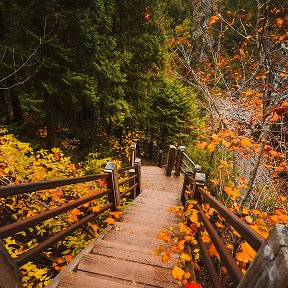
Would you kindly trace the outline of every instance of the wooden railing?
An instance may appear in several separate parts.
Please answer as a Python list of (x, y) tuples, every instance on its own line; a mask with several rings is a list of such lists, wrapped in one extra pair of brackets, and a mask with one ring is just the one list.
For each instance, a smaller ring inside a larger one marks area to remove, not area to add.
[[(201, 172), (201, 166), (197, 165), (185, 152), (185, 147), (181, 146), (177, 148), (170, 144), (168, 155), (168, 159), (166, 167), (166, 175), (170, 177), (173, 169), (175, 176), (184, 175), (183, 186), (181, 200), (185, 210), (192, 200), (196, 201), (195, 207), (198, 211), (198, 215), (202, 223), (210, 237), (230, 278), (236, 287), (240, 288), (271, 287), (283, 288), (288, 286), (288, 227), (283, 225), (277, 225), (270, 235), (267, 241), (259, 234), (252, 229), (247, 223), (243, 221), (204, 189), (205, 179), (205, 174)], [(217, 231), (216, 227), (206, 215), (202, 208), (204, 203), (209, 203), (226, 221), (230, 225), (241, 235), (241, 240), (246, 242), (258, 253), (255, 259), (244, 276), (234, 257), (221, 238)], [(216, 269), (211, 258), (205, 243), (203, 242), (199, 230), (196, 235), (196, 239), (199, 245), (201, 255), (206, 267), (214, 288), (220, 288), (222, 285)], [(189, 216), (186, 221), (189, 223)]]
[[(103, 174), (98, 174), (72, 178), (68, 178), (59, 180), (47, 181), (26, 184), (12, 185), (4, 186), (0, 187), (0, 197), (5, 198), (16, 195), (28, 195), (24, 193), (34, 192), (84, 182), (101, 180), (105, 179), (107, 183), (107, 189), (102, 191), (93, 193), (62, 205), (56, 208), (51, 209), (25, 219), (0, 227), (0, 238), (3, 239), (31, 227), (83, 205), (107, 195), (108, 197), (108, 203), (97, 212), (87, 215), (77, 222), (72, 224), (65, 229), (53, 235), (36, 246), (14, 259), (11, 258), (3, 243), (0, 240), (0, 279), (5, 279), (6, 283), (6, 287), (21, 287), (21, 282), (19, 268), (24, 264), (34, 259), (49, 248), (83, 226), (108, 210), (115, 211), (119, 209), (122, 198), (126, 196), (130, 193), (133, 199), (140, 194), (141, 188), (141, 160), (137, 158), (133, 147), (132, 146), (131, 157), (131, 166), (118, 169), (115, 162), (109, 162), (106, 166)], [(120, 194), (119, 187), (125, 185), (129, 187)], [(118, 173), (123, 180), (119, 181)]]

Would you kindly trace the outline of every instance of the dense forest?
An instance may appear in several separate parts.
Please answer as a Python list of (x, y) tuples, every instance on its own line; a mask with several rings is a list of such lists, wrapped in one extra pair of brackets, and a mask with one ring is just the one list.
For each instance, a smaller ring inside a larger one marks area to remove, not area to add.
[[(197, 0), (154, 0), (88, 0), (70, 1), (0, 0), (0, 186), (100, 173), (108, 160), (113, 159), (120, 165), (128, 159), (130, 145), (140, 138), (155, 142), (159, 148), (165, 150), (169, 144), (184, 145), (189, 156), (203, 167), (211, 194), (240, 216), (255, 230), (266, 238), (275, 223), (287, 223), (288, 124), (288, 64), (288, 6), (283, 1)], [(0, 199), (0, 226), (88, 194), (92, 187), (79, 183), (77, 190), (67, 187), (63, 190), (53, 189), (44, 193)], [(21, 268), (24, 286), (29, 287), (43, 287), (72, 260), (92, 238), (81, 230), (58, 246), (56, 259), (49, 251), (36, 263), (30, 262)], [(67, 214), (64, 223), (60, 224), (60, 218), (45, 222), (34, 229), (4, 240), (11, 255), (15, 257), (35, 245), (49, 233), (60, 231), (70, 222), (74, 222), (89, 209), (96, 212), (106, 199)], [(237, 254), (241, 269), (245, 270), (255, 255), (244, 245)], [(105, 217), (86, 228), (95, 236), (107, 224)], [(174, 277), (185, 284), (184, 273)], [(102, 182), (96, 182), (94, 189), (104, 186)], [(210, 251), (217, 261), (217, 253), (211, 247)], [(26, 234), (34, 239), (25, 244)]]
[(158, 139), (163, 144), (175, 139), (180, 141), (191, 128), (191, 124), (198, 115), (196, 107), (195, 92), (177, 79), (171, 68), (173, 61), (167, 42), (172, 32), (172, 27), (179, 21), (184, 7), (157, 1), (141, 1), (134, 3), (127, 1), (81, 1), (76, 4), (69, 1), (47, 1), (39, 3), (35, 1), (2, 1), (1, 8), (1, 123), (9, 126), (12, 132), (39, 147), (60, 147), (65, 150), (80, 150), (83, 157), (93, 150), (103, 153), (106, 148), (114, 147), (120, 149), (132, 138), (140, 134), (148, 138)]

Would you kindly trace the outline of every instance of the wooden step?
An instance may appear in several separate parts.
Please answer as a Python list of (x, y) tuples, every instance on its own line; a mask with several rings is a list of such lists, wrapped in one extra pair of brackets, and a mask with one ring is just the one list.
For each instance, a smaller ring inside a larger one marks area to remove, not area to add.
[(128, 261), (121, 259), (111, 258), (106, 256), (91, 254), (83, 256), (78, 266), (78, 270), (87, 272), (97, 274), (103, 275), (108, 277), (121, 279), (142, 284), (146, 284), (158, 287), (168, 288), (169, 287), (173, 287), (175, 288), (177, 284), (173, 278), (172, 279), (171, 270), (159, 267)]
[(147, 264), (154, 266), (165, 268), (172, 268), (176, 265), (177, 259), (176, 255), (167, 263), (163, 263), (160, 256), (154, 255), (151, 249), (149, 254), (143, 252), (143, 247), (133, 246), (135, 251), (131, 251), (130, 245), (106, 241), (106, 243), (111, 242), (107, 245), (97, 245), (92, 249), (92, 254), (95, 254), (115, 258), (138, 263)]
[[(126, 223), (136, 224), (139, 226), (145, 227), (148, 226), (150, 227), (159, 229), (159, 233), (162, 229), (169, 229), (170, 227), (174, 227), (174, 229), (177, 229), (178, 225), (178, 222), (172, 223), (169, 221), (165, 220), (165, 222), (163, 221), (159, 222), (154, 221), (154, 222), (151, 221), (151, 217), (147, 218), (143, 218), (143, 216), (140, 220), (139, 217), (126, 217), (122, 218), (121, 217), (121, 222)], [(158, 217), (156, 218), (159, 220), (160, 220)]]
[(113, 281), (113, 278), (106, 278), (100, 277), (95, 274), (86, 273), (84, 272), (79, 271), (75, 272), (69, 272), (64, 275), (62, 279), (61, 284), (57, 287), (62, 288), (111, 288), (118, 287), (116, 288), (142, 287), (146, 287), (142, 285), (140, 286), (135, 286), (132, 282), (122, 281), (119, 279)]
[(103, 239), (109, 241), (116, 242), (124, 244), (140, 246), (141, 247), (145, 247), (149, 249), (157, 249), (163, 242), (153, 237), (141, 236), (143, 235), (135, 234), (127, 235), (127, 233), (124, 233), (118, 232), (116, 236), (116, 234), (110, 231), (105, 234), (105, 235)]
[(165, 213), (158, 215), (154, 213), (149, 212), (149, 210), (146, 211), (145, 209), (133, 209), (129, 210), (123, 212), (125, 213), (122, 214), (120, 219), (124, 219), (128, 217), (132, 217), (134, 216), (140, 220), (144, 217), (151, 220), (153, 223), (157, 219), (158, 222), (168, 220), (165, 222), (171, 221), (171, 224), (176, 223), (177, 223), (182, 220), (181, 219), (175, 216), (175, 214), (167, 212), (167, 214)]

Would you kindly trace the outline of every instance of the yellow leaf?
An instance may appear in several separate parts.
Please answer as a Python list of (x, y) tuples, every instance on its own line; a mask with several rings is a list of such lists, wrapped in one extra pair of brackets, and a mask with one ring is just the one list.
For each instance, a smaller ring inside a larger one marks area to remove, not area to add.
[(215, 151), (215, 147), (213, 143), (210, 143), (207, 147), (207, 148), (211, 153)]
[(206, 236), (206, 234), (202, 235), (201, 239), (204, 243), (208, 243), (212, 241), (211, 240), (209, 236), (208, 237), (208, 232)]
[(179, 267), (177, 266), (175, 266), (172, 271), (172, 274), (174, 278), (181, 281), (185, 273), (185, 271)]
[(250, 224), (254, 221), (253, 220), (250, 216), (247, 216), (246, 215), (245, 220), (248, 224)]
[(189, 220), (190, 219), (192, 223), (196, 224), (197, 227), (200, 227), (200, 223), (198, 219), (198, 211), (193, 213), (189, 216)]
[(182, 253), (180, 256), (182, 260), (183, 258), (183, 260), (189, 262), (187, 261), (191, 261), (192, 258), (186, 253)]

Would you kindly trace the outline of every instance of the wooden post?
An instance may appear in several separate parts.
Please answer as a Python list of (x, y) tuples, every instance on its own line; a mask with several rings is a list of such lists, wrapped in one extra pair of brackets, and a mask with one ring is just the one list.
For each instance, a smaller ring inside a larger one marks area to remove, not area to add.
[(169, 148), (167, 163), (166, 170), (166, 176), (171, 176), (172, 171), (174, 166), (175, 157), (176, 153), (176, 147), (174, 145), (170, 145)]
[(141, 160), (140, 158), (136, 158), (135, 161), (136, 167), (135, 172), (137, 176), (135, 179), (135, 183), (138, 183), (138, 186), (136, 188), (136, 198), (141, 192)]
[[(128, 173), (128, 177), (134, 176), (136, 172), (136, 169), (132, 168), (134, 169), (129, 169)], [(129, 188), (133, 186), (136, 183), (135, 178), (131, 180), (130, 179), (128, 183), (129, 187)], [(130, 192), (130, 195), (132, 195), (128, 198), (134, 199), (136, 196), (135, 189), (132, 189), (134, 190)], [(135, 161), (134, 162), (135, 164)]]
[(133, 166), (134, 166), (134, 164), (136, 157), (136, 144), (132, 144), (130, 147), (130, 165)]
[(9, 254), (2, 241), (0, 241), (0, 287), (3, 288), (21, 288), (23, 287), (21, 283), (21, 274), (17, 266), (10, 255)]
[(182, 154), (185, 150), (185, 146), (179, 146), (178, 150), (177, 151), (176, 163), (175, 168), (175, 176), (180, 176), (180, 171), (182, 156)]
[(256, 256), (245, 275), (237, 287), (238, 288), (287, 288), (288, 286), (288, 226), (276, 224), (276, 226), (264, 243), (261, 247)]
[[(185, 206), (185, 197), (184, 197), (186, 190), (186, 186), (189, 185), (190, 180), (187, 178), (192, 176), (192, 168), (190, 167), (186, 167), (186, 169), (184, 177), (182, 192), (181, 197), (181, 201), (183, 206)], [(191, 198), (190, 196), (189, 198)]]
[(120, 205), (120, 194), (118, 182), (118, 175), (117, 166), (115, 162), (108, 162), (104, 170), (104, 172), (109, 173), (109, 176), (107, 180), (107, 188), (112, 190), (112, 193), (109, 193), (109, 201), (114, 204), (111, 210), (114, 211), (116, 211)]
[(201, 166), (199, 165), (195, 165), (195, 182), (193, 192), (193, 198), (197, 200), (199, 203), (200, 204), (202, 203), (202, 199), (200, 194), (197, 190), (197, 187), (204, 187), (206, 181), (206, 177), (205, 173), (200, 173), (201, 169)]
[(163, 154), (163, 150), (159, 150), (158, 165), (158, 167), (162, 168), (162, 162)]

